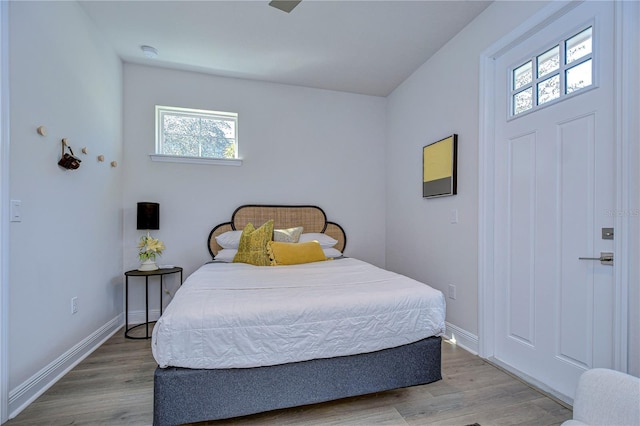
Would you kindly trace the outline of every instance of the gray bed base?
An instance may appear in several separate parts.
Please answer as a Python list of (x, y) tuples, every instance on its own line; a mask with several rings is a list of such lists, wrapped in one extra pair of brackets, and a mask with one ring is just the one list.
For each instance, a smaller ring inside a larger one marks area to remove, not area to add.
[(434, 382), (441, 379), (441, 337), (430, 337), (414, 343), (370, 353), (255, 368), (210, 370), (177, 368), (156, 369), (154, 377), (154, 426), (172, 425), (236, 417), (278, 409), (299, 406)]

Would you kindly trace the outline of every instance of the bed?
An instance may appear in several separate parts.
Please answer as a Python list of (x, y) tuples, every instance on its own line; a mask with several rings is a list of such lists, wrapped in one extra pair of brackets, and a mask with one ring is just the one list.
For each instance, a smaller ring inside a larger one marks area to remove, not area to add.
[[(152, 350), (158, 365), (154, 375), (154, 425), (173, 425), (229, 418), (428, 383), (441, 379), (441, 336), (444, 332), (444, 295), (429, 286), (358, 260), (342, 256), (347, 240), (342, 226), (327, 220), (323, 210), (315, 206), (246, 205), (237, 208), (230, 221), (214, 227), (206, 243), (214, 261), (204, 265), (187, 278), (153, 329)], [(253, 225), (271, 222), (276, 230), (303, 228), (303, 235), (314, 237), (314, 246), (326, 238), (332, 242), (321, 251), (330, 260), (278, 266), (257, 266), (220, 260), (228, 247), (221, 240)]]

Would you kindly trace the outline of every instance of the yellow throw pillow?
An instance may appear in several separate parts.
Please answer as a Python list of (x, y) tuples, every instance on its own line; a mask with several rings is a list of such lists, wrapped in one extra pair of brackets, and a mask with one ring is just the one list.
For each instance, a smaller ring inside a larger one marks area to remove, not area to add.
[(317, 241), (313, 241), (302, 243), (290, 243), (269, 241), (268, 244), (268, 251), (272, 265), (293, 265), (327, 260), (321, 246)]
[(273, 230), (273, 219), (256, 229), (253, 224), (249, 223), (245, 226), (241, 235), (238, 250), (233, 260), (234, 263), (246, 263), (258, 266), (270, 266), (271, 264), (267, 249), (267, 243), (272, 240)]

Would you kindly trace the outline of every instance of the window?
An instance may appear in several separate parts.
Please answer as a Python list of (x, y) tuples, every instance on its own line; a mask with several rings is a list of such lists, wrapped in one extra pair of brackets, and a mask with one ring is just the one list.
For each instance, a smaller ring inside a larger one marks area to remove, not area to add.
[(222, 112), (162, 106), (156, 106), (156, 152), (151, 158), (156, 161), (171, 161), (239, 165), (237, 138), (238, 113)]
[(561, 99), (593, 85), (593, 53), (592, 49), (593, 27), (590, 26), (577, 34), (562, 40), (554, 46), (547, 50), (514, 67), (510, 72), (510, 88), (511, 117), (516, 116), (522, 113), (534, 110), (550, 102)]

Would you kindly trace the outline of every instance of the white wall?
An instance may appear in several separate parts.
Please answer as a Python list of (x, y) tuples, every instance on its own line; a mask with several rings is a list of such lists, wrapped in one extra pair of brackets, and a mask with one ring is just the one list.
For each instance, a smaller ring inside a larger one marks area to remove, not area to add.
[[(480, 53), (543, 6), (545, 2), (495, 2), (457, 35), (389, 96), (387, 122), (387, 267), (432, 285), (447, 294), (448, 285), (456, 285), (456, 300), (447, 298), (447, 321), (477, 337), (478, 329), (478, 179), (479, 57)], [(458, 176), (457, 195), (433, 199), (423, 199), (421, 194), (422, 170), (422, 147), (454, 133), (458, 133)], [(451, 209), (458, 209), (460, 223), (450, 224)]]
[[(22, 221), (10, 224), (9, 334), (8, 338), (9, 388), (12, 392), (46, 366), (110, 321), (120, 316), (122, 311), (122, 231), (121, 192), (123, 168), (110, 168), (109, 162), (97, 163), (96, 156), (101, 153), (109, 160), (120, 161), (122, 154), (122, 64), (110, 47), (103, 42), (93, 25), (75, 2), (10, 2), (10, 198), (22, 200)], [(78, 170), (66, 171), (56, 166), (61, 154), (61, 138), (67, 138), (75, 152), (84, 161)], [(70, 312), (70, 298), (78, 296), (79, 312), (73, 316)], [(46, 138), (37, 134), (36, 128), (45, 125), (48, 131)], [(82, 147), (88, 147), (88, 156), (80, 153)]]
[[(158, 263), (179, 265), (185, 267), (185, 277), (210, 259), (206, 244), (209, 232), (217, 224), (227, 221), (238, 206), (249, 203), (292, 204), (313, 204), (322, 207), (329, 220), (342, 224), (348, 236), (346, 254), (384, 267), (385, 131), (385, 99), (376, 97), (229, 78), (129, 64), (124, 65), (124, 132), (125, 148), (123, 165), (126, 183), (124, 190), (124, 266), (128, 269), (138, 268), (137, 244), (141, 232), (136, 230), (136, 203), (140, 201), (160, 202), (160, 229), (152, 234), (163, 241), (167, 248)], [(154, 110), (155, 104), (233, 112), (239, 113), (239, 156), (244, 160), (241, 167), (153, 162), (149, 157), (155, 147)], [(132, 286), (132, 311), (142, 309), (144, 285)], [(158, 308), (157, 298), (151, 297), (150, 309)]]

